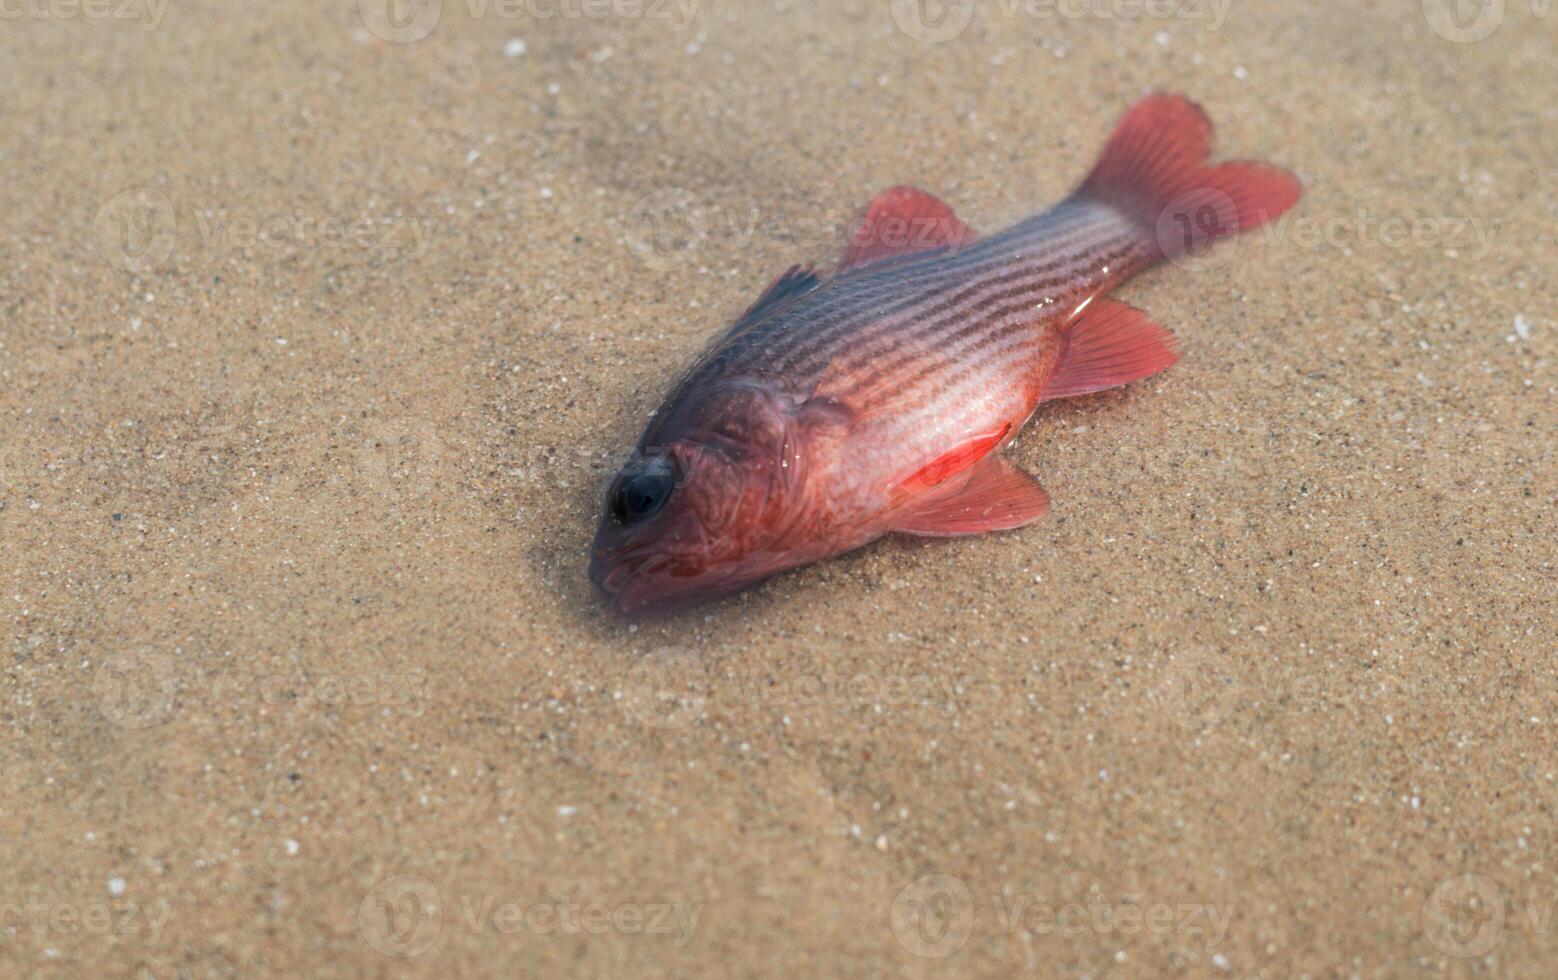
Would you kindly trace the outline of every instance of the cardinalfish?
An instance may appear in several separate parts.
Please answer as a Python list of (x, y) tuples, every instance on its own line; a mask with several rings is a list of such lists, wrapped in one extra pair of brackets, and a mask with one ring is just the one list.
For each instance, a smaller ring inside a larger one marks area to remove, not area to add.
[(799, 265), (782, 274), (704, 353), (658, 409), (610, 490), (593, 549), (589, 575), (624, 614), (660, 611), (726, 594), (781, 571), (856, 549), (889, 533), (950, 538), (1020, 528), (1047, 513), (1051, 500), (1036, 479), (999, 455), (1042, 402), (1103, 391), (1162, 372), (1177, 361), (1175, 336), (1141, 311), (1105, 295), (1142, 270), (1271, 220), (1298, 201), (1301, 184), (1287, 171), (1252, 161), (1209, 165), (1211, 123), (1196, 103), (1156, 93), (1129, 108), (1087, 179), (1061, 203), (995, 234), (979, 236), (933, 195), (906, 186), (890, 189), (871, 202), (837, 268), (828, 276)]

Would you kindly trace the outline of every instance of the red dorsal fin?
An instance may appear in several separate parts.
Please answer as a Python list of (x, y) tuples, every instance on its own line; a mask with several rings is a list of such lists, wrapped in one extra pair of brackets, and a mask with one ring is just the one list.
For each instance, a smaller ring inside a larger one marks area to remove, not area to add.
[(1153, 94), (1135, 103), (1122, 118), (1094, 168), (1076, 194), (1103, 201), (1141, 222), (1165, 259), (1201, 249), (1217, 238), (1263, 224), (1279, 216), (1299, 199), (1302, 185), (1291, 173), (1271, 165), (1249, 161), (1233, 161), (1214, 166), (1205, 165), (1210, 152), (1212, 126), (1202, 108), (1182, 96)]
[(900, 186), (885, 191), (873, 200), (853, 232), (838, 271), (842, 273), (867, 265), (921, 252), (960, 247), (976, 239), (976, 233), (958, 218), (951, 207), (932, 195), (915, 188)]
[(1124, 303), (1106, 299), (1095, 299), (1064, 329), (1066, 345), (1053, 374), (1043, 389), (1042, 400), (1076, 396), (1112, 388), (1165, 370), (1177, 361), (1176, 338), (1172, 332), (1148, 319), (1145, 313)]
[(1049, 510), (1049, 496), (1033, 477), (999, 456), (989, 456), (976, 466), (965, 481), (952, 491), (934, 490), (910, 507), (894, 527), (895, 531), (916, 536), (949, 537), (1015, 529), (1042, 517)]

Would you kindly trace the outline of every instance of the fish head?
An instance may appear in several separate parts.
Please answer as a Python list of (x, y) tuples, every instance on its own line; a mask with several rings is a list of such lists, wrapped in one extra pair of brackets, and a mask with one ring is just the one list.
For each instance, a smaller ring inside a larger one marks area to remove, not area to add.
[(728, 384), (662, 412), (610, 486), (592, 552), (589, 576), (620, 612), (630, 615), (670, 610), (723, 595), (807, 559), (815, 497), (809, 486), (815, 472), (808, 414), (795, 412), (793, 401), (774, 388), (761, 384)]

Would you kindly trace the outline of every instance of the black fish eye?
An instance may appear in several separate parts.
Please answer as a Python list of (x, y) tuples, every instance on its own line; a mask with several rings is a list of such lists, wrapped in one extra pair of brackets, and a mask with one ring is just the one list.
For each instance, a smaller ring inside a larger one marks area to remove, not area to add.
[(660, 511), (665, 505), (675, 488), (677, 478), (674, 467), (669, 459), (663, 456), (650, 457), (640, 468), (621, 477), (611, 496), (610, 506), (614, 519), (623, 524), (634, 524), (647, 519)]

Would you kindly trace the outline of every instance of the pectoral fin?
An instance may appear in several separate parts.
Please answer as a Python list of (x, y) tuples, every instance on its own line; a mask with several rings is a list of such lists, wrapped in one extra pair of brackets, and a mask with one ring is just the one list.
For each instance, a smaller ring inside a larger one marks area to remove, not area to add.
[(929, 537), (951, 537), (1017, 529), (1043, 516), (1049, 509), (1049, 496), (1032, 476), (998, 456), (991, 455), (975, 466), (966, 480), (956, 481), (953, 489), (934, 488), (910, 506), (893, 529), (899, 533)]

